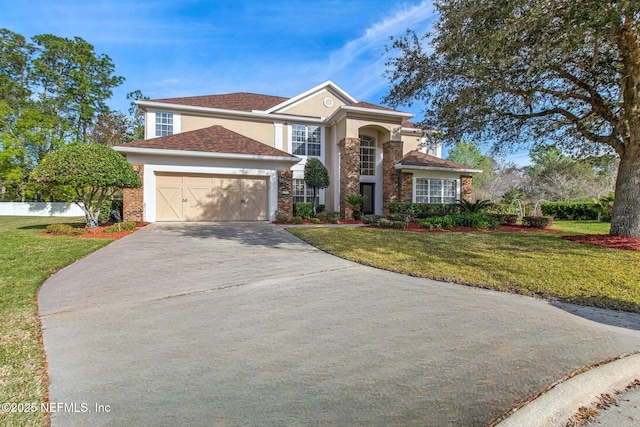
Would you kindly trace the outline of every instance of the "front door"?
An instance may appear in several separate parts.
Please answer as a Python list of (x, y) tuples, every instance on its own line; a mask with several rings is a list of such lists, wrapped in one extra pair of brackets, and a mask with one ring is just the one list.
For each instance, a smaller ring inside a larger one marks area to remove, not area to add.
[(375, 183), (360, 183), (360, 194), (364, 195), (366, 198), (363, 204), (362, 208), (363, 214), (374, 214), (375, 201), (374, 197), (375, 193)]

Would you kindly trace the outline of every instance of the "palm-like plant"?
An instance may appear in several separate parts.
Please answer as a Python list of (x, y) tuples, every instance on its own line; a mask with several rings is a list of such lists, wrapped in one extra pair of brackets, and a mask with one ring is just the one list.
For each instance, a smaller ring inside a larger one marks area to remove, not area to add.
[(467, 200), (459, 200), (457, 204), (461, 207), (461, 210), (465, 213), (474, 214), (481, 213), (485, 209), (489, 207), (493, 203), (489, 200), (483, 200), (477, 199), (474, 203)]
[(359, 219), (361, 212), (361, 207), (365, 200), (366, 200), (366, 196), (359, 194), (352, 194), (344, 196), (344, 201), (352, 207), (353, 213), (352, 212), (353, 219)]

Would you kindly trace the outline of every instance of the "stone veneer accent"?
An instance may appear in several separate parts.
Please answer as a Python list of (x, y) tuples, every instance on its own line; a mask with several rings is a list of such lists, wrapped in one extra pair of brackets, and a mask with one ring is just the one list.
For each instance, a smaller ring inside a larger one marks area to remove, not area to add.
[(461, 199), (463, 200), (472, 201), (472, 176), (463, 175), (462, 174), (460, 178), (461, 194)]
[(278, 200), (277, 207), (278, 213), (289, 217), (293, 215), (293, 187), (292, 182), (293, 172), (290, 170), (277, 170), (278, 189), (277, 194)]
[(383, 215), (389, 215), (389, 203), (402, 200), (402, 175), (401, 170), (395, 169), (395, 165), (400, 162), (403, 156), (403, 141), (388, 141), (383, 144)]
[(351, 218), (353, 211), (350, 205), (344, 202), (343, 197), (352, 194), (360, 194), (360, 142), (359, 138), (346, 138), (339, 141), (340, 157), (340, 213), (343, 218)]
[[(143, 210), (144, 206), (143, 195), (143, 186), (139, 188), (127, 188), (123, 189), (123, 221), (143, 221)], [(134, 169), (140, 178), (141, 181), (144, 182), (144, 164), (130, 164)]]
[(411, 203), (413, 200), (413, 173), (402, 173), (401, 178), (401, 193), (400, 202), (407, 202)]

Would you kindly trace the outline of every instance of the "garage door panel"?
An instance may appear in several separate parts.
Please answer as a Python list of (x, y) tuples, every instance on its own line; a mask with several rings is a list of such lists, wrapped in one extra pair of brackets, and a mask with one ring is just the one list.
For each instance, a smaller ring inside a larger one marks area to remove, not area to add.
[(264, 178), (227, 176), (205, 175), (167, 175), (156, 175), (156, 220), (161, 221), (218, 221), (241, 220), (268, 220), (268, 180)]
[(159, 221), (181, 221), (183, 216), (182, 195), (182, 181), (181, 177), (171, 176), (156, 176), (156, 219)]

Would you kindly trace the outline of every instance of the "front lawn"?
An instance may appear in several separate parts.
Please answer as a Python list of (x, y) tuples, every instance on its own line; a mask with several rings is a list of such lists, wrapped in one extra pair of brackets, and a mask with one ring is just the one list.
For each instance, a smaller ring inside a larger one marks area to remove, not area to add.
[[(640, 312), (640, 252), (616, 250), (578, 244), (560, 239), (561, 233), (452, 232), (430, 233), (416, 233), (384, 229), (359, 228), (327, 228), (291, 228), (287, 230), (315, 246), (334, 255), (366, 265), (410, 275), (498, 290), (538, 296), (586, 305), (636, 312)], [(595, 233), (594, 228), (585, 228), (564, 220), (553, 227), (568, 230), (567, 234), (582, 233)]]
[(44, 360), (40, 340), (40, 326), (36, 302), (36, 294), (40, 286), (51, 274), (94, 251), (108, 244), (113, 239), (78, 239), (63, 237), (40, 236), (48, 224), (73, 221), (84, 222), (82, 218), (8, 217), (0, 217), (0, 320), (0, 389), (0, 403), (36, 403), (38, 408), (38, 412), (4, 412), (0, 408), (0, 425), (41, 426), (46, 424), (46, 419), (39, 411), (41, 401), (45, 403), (46, 391), (46, 372), (43, 364)]

